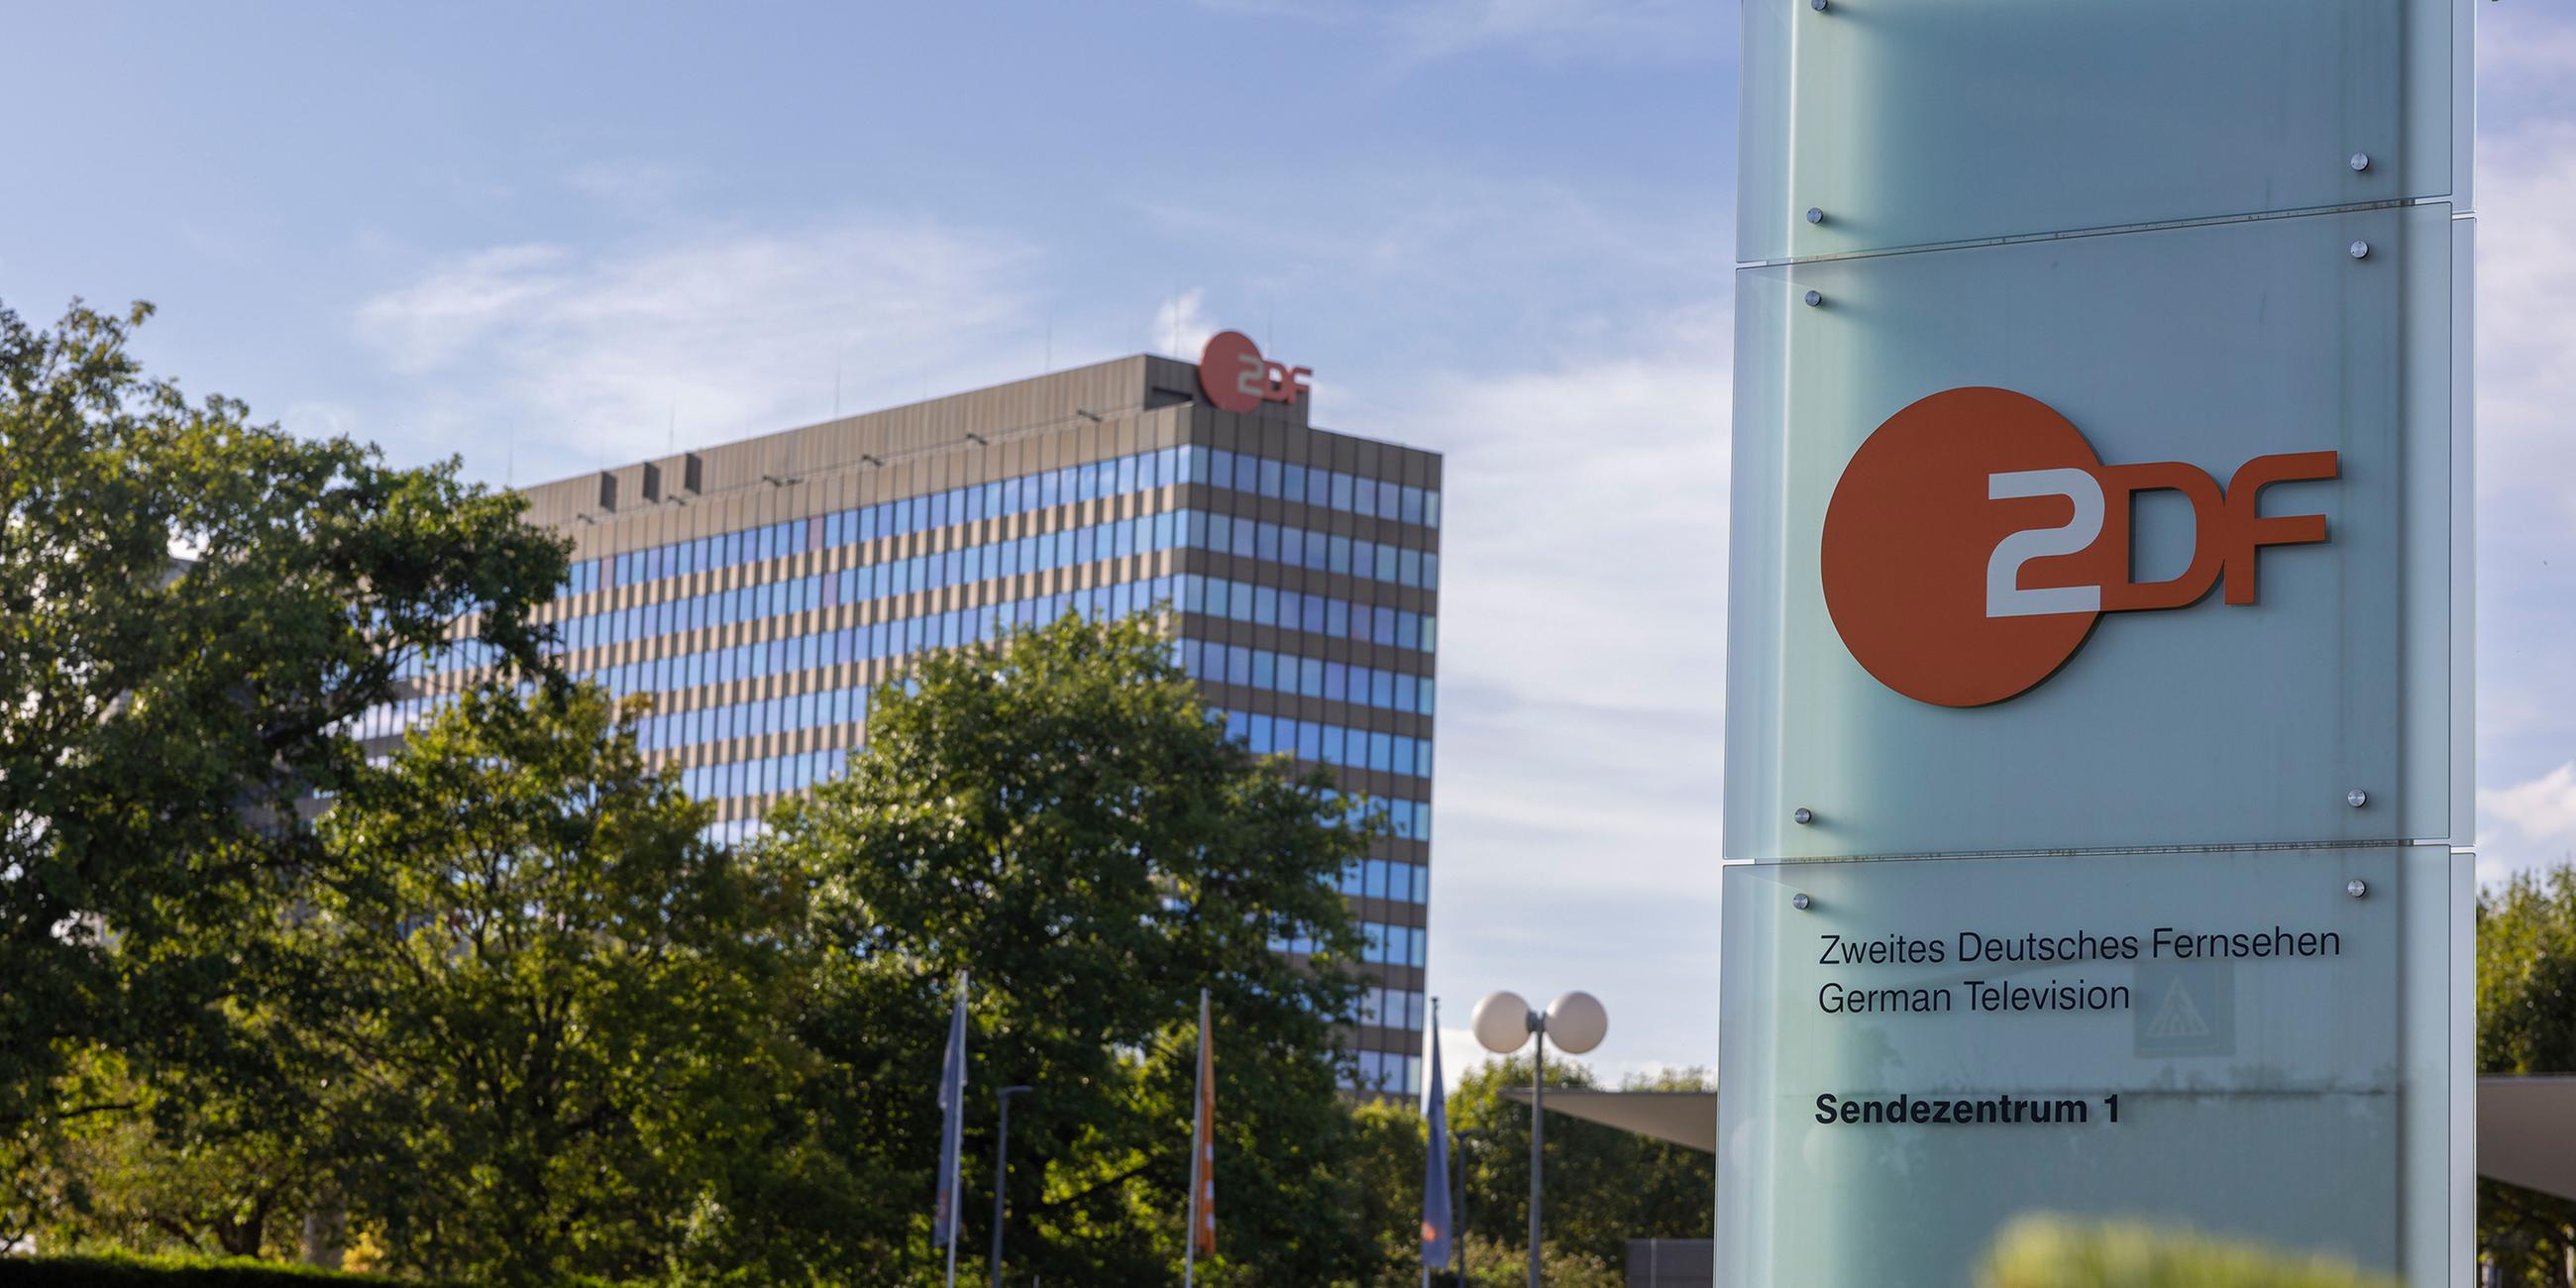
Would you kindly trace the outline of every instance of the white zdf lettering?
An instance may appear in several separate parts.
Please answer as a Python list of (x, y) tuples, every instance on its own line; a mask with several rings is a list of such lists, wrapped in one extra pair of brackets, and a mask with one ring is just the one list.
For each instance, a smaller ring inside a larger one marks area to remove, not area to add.
[(2100, 484), (2089, 472), (2075, 467), (1993, 473), (1989, 477), (1989, 500), (2061, 496), (2073, 503), (2073, 515), (2059, 527), (2017, 531), (2002, 538), (1991, 554), (1986, 568), (1985, 617), (1995, 618), (2099, 612), (2102, 592), (2098, 585), (2024, 589), (2018, 584), (2021, 567), (2032, 560), (2083, 552), (2101, 535), (2105, 517), (2105, 497)]

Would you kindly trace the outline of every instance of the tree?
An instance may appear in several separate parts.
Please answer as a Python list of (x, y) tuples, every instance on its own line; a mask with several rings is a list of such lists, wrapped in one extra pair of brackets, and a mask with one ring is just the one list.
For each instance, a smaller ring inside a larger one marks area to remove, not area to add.
[(571, 1272), (630, 1280), (661, 1272), (732, 1207), (733, 1158), (756, 1147), (764, 1109), (803, 1068), (780, 1034), (787, 960), (776, 935), (795, 919), (785, 895), (700, 838), (710, 811), (679, 793), (673, 768), (648, 769), (634, 739), (640, 699), (618, 708), (596, 687), (473, 690), (378, 770), (361, 774), (318, 826), (328, 870), (297, 944), (342, 1000), (328, 1028), (299, 1035), (305, 1043), (335, 1050), (358, 1081), (330, 1152), (356, 1216), (380, 1229), (396, 1266), (497, 1284), (548, 1281)]
[[(2527, 871), (2480, 893), (2477, 917), (2478, 997), (2478, 1067), (2482, 1073), (2525, 1074), (2576, 1072), (2576, 867), (2562, 866), (2537, 876)], [(2481, 1177), (2479, 1185), (2479, 1243), (2506, 1285), (2566, 1285), (2576, 1260), (2576, 1202)]]
[(98, 1251), (285, 1257), (293, 1255), (324, 1161), (301, 1133), (280, 1133), (255, 1115), (262, 1103), (221, 1096), (193, 1099), (166, 1077), (160, 1086), (132, 1076), (112, 1053), (92, 1048), (76, 1062), (72, 1082), (90, 1102), (134, 1103), (137, 1112), (87, 1116), (69, 1123), (49, 1141), (24, 1178), (36, 1197), (28, 1208), (39, 1215), (38, 1243), (49, 1252)]
[[(1630, 1237), (1707, 1238), (1712, 1233), (1715, 1187), (1713, 1156), (1602, 1125), (1551, 1113), (1545, 1131), (1545, 1244), (1573, 1257), (1618, 1267)], [(1504, 1059), (1486, 1064), (1462, 1078), (1448, 1105), (1454, 1131), (1471, 1134), (1464, 1150), (1467, 1231), (1494, 1245), (1527, 1255), (1530, 1106), (1503, 1099), (1501, 1090), (1532, 1085), (1526, 1059)], [(1702, 1069), (1625, 1080), (1621, 1089), (1636, 1091), (1708, 1090), (1710, 1082)], [(1581, 1063), (1557, 1058), (1548, 1063), (1549, 1088), (1586, 1089), (1598, 1085), (1591, 1071)]]
[[(884, 1201), (866, 1238), (887, 1253), (874, 1272), (880, 1283), (927, 1279), (938, 1074), (951, 981), (972, 972), (967, 1194), (989, 1194), (994, 1087), (1013, 1082), (1036, 1087), (1012, 1106), (1011, 1273), (1056, 1282), (1137, 1283), (1167, 1279), (1180, 1261), (1198, 990), (1210, 990), (1215, 1020), (1219, 1257), (1205, 1282), (1308, 1285), (1350, 1278), (1366, 1261), (1347, 1224), (1350, 1118), (1334, 1087), (1333, 1027), (1355, 1008), (1357, 937), (1330, 880), (1367, 842), (1352, 804), (1252, 756), (1211, 720), (1144, 620), (1095, 625), (1070, 618), (996, 643), (925, 658), (908, 684), (881, 690), (848, 776), (774, 816), (766, 860), (806, 874), (823, 966), (803, 1034), (840, 1074), (812, 1109), (817, 1152), (882, 1158)], [(1318, 953), (1293, 962), (1271, 948), (1291, 934), (1314, 938)], [(969, 1203), (966, 1248), (981, 1247), (983, 1211)]]
[(399, 669), (430, 651), (460, 616), (481, 613), (478, 641), (496, 657), (535, 667), (543, 635), (529, 615), (563, 577), (563, 543), (520, 524), (521, 501), (458, 483), (454, 462), (421, 470), (387, 468), (376, 451), (341, 439), (308, 442), (249, 422), (244, 405), (218, 396), (191, 403), (171, 381), (146, 379), (126, 343), (149, 306), (111, 317), (75, 304), (53, 331), (36, 330), (0, 310), (0, 703), (0, 1079), (0, 1139), (22, 1145), (88, 1115), (130, 1110), (129, 1103), (64, 1101), (58, 1094), (74, 1060), (102, 1044), (134, 1059), (145, 1078), (157, 1063), (250, 1060), (223, 1008), (261, 977), (256, 942), (315, 861), (309, 835), (292, 824), (300, 800), (346, 785), (361, 759), (339, 723), (394, 695)]
[(1361, 1103), (1354, 1108), (1355, 1160), (1351, 1173), (1357, 1193), (1352, 1219), (1353, 1230), (1368, 1239), (1374, 1264), (1361, 1281), (1384, 1288), (1418, 1284), (1422, 1262), (1423, 1188), (1426, 1164), (1427, 1123), (1412, 1104), (1382, 1098)]
[(2104, 1222), (2037, 1216), (2018, 1220), (2000, 1232), (1977, 1281), (1981, 1288), (2398, 1288), (2395, 1279), (2369, 1273), (2330, 1257), (2287, 1253), (2253, 1243), (2130, 1222)]

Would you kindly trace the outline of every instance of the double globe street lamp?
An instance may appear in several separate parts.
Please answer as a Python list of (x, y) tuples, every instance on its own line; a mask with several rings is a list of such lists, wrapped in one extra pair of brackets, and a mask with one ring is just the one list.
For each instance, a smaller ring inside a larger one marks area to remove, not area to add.
[(1558, 996), (1544, 1013), (1531, 1009), (1523, 997), (1508, 991), (1497, 991), (1480, 1000), (1472, 1013), (1471, 1026), (1478, 1043), (1493, 1054), (1512, 1055), (1535, 1035), (1531, 1138), (1528, 1261), (1528, 1288), (1542, 1288), (1541, 1228), (1544, 1055), (1551, 1034), (1562, 1052), (1579, 1055), (1595, 1049), (1607, 1033), (1607, 1016), (1602, 1004), (1588, 993), (1573, 991)]

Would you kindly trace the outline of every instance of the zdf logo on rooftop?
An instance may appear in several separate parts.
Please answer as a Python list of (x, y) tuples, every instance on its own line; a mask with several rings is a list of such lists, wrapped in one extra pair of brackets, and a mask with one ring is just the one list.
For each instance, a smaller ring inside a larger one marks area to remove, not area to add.
[(1253, 340), (1238, 331), (1219, 332), (1206, 342), (1199, 367), (1199, 382), (1210, 403), (1226, 412), (1249, 413), (1265, 402), (1291, 403), (1310, 390), (1304, 379), (1312, 374), (1309, 368), (1289, 366), (1263, 358)]
[[(2273, 484), (2336, 479), (2337, 453), (2316, 451), (2257, 456), (2241, 465), (2224, 486), (2197, 466), (2179, 462), (2105, 464), (2074, 425), (2038, 399), (2000, 388), (1953, 388), (1921, 399), (1888, 418), (1856, 451), (1833, 491), (1823, 527), (1821, 573), (1828, 612), (1853, 658), (1883, 685), (1919, 701), (1949, 707), (1977, 707), (2013, 698), (2046, 680), (2073, 657), (2105, 613), (2188, 608), (2223, 581), (2225, 604), (2255, 604), (2262, 547), (2324, 542), (2329, 532), (2324, 514), (2263, 515), (2262, 494)], [(2192, 507), (2194, 540), (2188, 566), (2173, 578), (2133, 581), (2134, 496), (2160, 490), (2179, 493)]]

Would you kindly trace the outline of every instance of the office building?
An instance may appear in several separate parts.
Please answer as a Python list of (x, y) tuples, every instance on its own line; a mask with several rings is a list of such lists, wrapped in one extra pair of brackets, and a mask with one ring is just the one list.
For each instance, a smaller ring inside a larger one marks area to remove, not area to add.
[[(1419, 1088), (1430, 854), (1441, 459), (1437, 454), (1312, 428), (1299, 373), (1267, 364), (1238, 336), (1239, 352), (1210, 352), (1223, 371), (1141, 355), (528, 487), (531, 517), (575, 542), (569, 586), (545, 613), (561, 633), (571, 670), (620, 692), (654, 694), (645, 747), (682, 765), (687, 791), (715, 803), (722, 835), (744, 837), (779, 799), (835, 777), (861, 742), (870, 689), (903, 674), (913, 657), (1072, 612), (1096, 618), (1170, 603), (1178, 657), (1256, 753), (1286, 752), (1384, 806), (1390, 831), (1342, 883), (1367, 937), (1368, 1000), (1354, 1038), (1363, 1084), (1399, 1093)], [(414, 678), (420, 695), (367, 718), (366, 736), (393, 737), (469, 678), (463, 653)]]

